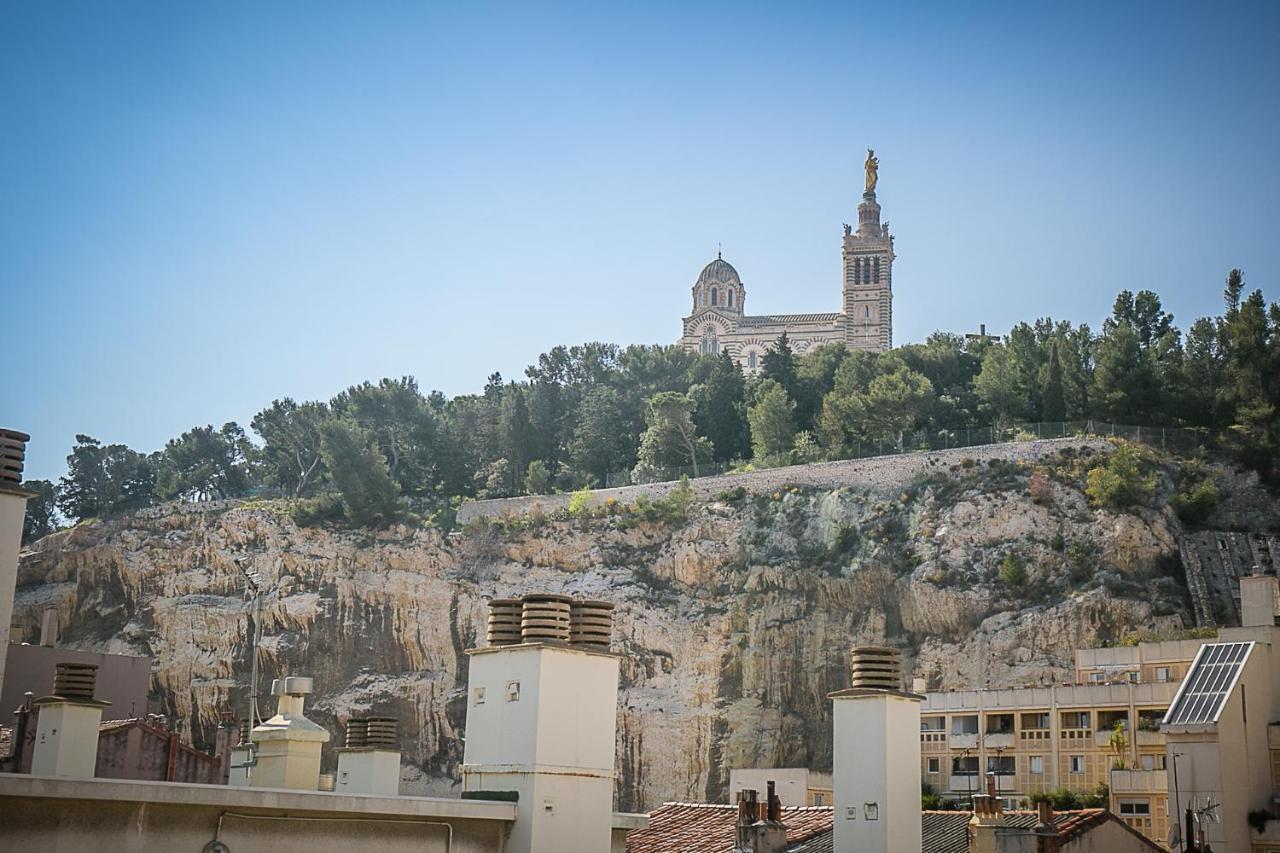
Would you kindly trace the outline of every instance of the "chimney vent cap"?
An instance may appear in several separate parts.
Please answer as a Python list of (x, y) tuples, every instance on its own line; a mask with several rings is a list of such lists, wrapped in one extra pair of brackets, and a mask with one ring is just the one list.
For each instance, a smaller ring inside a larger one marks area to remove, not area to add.
[(272, 695), (281, 696), (285, 695), (296, 696), (308, 695), (313, 693), (313, 679), (309, 677), (302, 677), (292, 676), (273, 680), (271, 691)]

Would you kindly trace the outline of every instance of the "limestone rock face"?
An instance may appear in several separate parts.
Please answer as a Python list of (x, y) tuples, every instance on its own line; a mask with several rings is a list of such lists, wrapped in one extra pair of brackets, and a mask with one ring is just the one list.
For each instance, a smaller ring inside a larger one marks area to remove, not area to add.
[(316, 693), (307, 714), (333, 732), (351, 714), (399, 717), (406, 792), (445, 794), (457, 785), (466, 704), (467, 648), (483, 643), (487, 599), (548, 590), (616, 602), (615, 650), (623, 656), (618, 715), (617, 808), (641, 811), (671, 799), (723, 801), (731, 766), (831, 766), (830, 693), (848, 685), (847, 650), (857, 643), (890, 643), (905, 649), (907, 665), (932, 688), (1036, 683), (1069, 677), (1072, 649), (1138, 631), (1172, 631), (1190, 622), (1177, 566), (1180, 529), (1173, 515), (1152, 510), (1132, 515), (1094, 511), (1072, 486), (1055, 482), (1052, 502), (1036, 504), (1027, 496), (1025, 467), (992, 485), (975, 473), (941, 472), (902, 489), (798, 488), (692, 505), (685, 523), (621, 525), (614, 519), (537, 521), (517, 528), (477, 524), (455, 535), (398, 526), (384, 531), (297, 527), (281, 509), (267, 504), (172, 505), (107, 522), (88, 522), (36, 542), (22, 557), (15, 620), (18, 639), (33, 639), (45, 605), (59, 607), (65, 645), (150, 655), (155, 661), (154, 700), (205, 744), (224, 708), (242, 717), (247, 699), (249, 614), (237, 559), (270, 579), (264, 605), (263, 686), (282, 673), (314, 677)]

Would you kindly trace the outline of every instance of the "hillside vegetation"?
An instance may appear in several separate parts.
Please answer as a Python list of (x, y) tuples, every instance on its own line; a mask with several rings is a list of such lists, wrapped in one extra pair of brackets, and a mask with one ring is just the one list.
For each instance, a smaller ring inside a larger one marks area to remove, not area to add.
[[(150, 454), (80, 435), (68, 458), (68, 474), (57, 483), (28, 482), (41, 496), (31, 502), (26, 535), (30, 541), (65, 522), (112, 515), (171, 499), (209, 499), (264, 494), (289, 498), (294, 519), (303, 524), (337, 521), (364, 526), (427, 522), (448, 528), (460, 500), (601, 486), (616, 471), (638, 482), (672, 478), (675, 470), (704, 471), (710, 465), (766, 466), (859, 456), (864, 448), (928, 444), (975, 427), (1099, 418), (1115, 423), (1203, 428), (1214, 443), (1269, 480), (1276, 476), (1280, 444), (1280, 305), (1266, 303), (1260, 290), (1245, 295), (1242, 274), (1234, 269), (1227, 280), (1223, 315), (1196, 320), (1183, 335), (1152, 291), (1121, 292), (1100, 332), (1047, 318), (1017, 325), (1001, 343), (940, 333), (881, 355), (825, 345), (798, 356), (784, 334), (766, 353), (759, 376), (747, 378), (726, 354), (698, 354), (670, 346), (617, 346), (600, 343), (556, 348), (538, 358), (518, 383), (493, 374), (479, 395), (423, 394), (411, 376), (352, 386), (327, 402), (278, 399), (251, 419), (254, 442), (239, 424), (195, 427)], [(1117, 493), (1129, 485), (1123, 476), (1090, 488)]]

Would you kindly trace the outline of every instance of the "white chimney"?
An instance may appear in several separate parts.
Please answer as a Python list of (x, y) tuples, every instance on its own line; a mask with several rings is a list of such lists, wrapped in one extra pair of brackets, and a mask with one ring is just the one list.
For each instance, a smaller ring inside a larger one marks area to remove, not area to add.
[(273, 681), (272, 694), (278, 696), (278, 714), (253, 729), (251, 736), (256, 747), (257, 761), (251, 772), (249, 783), (252, 787), (283, 788), (314, 791), (318, 789), (322, 746), (330, 739), (329, 732), (303, 716), (304, 697), (312, 692), (312, 678), (288, 677)]
[(888, 648), (866, 647), (853, 650), (851, 661), (851, 688), (831, 694), (833, 701), (834, 754), (833, 759), (834, 853), (920, 853), (922, 828), (920, 785), (920, 704), (924, 696), (903, 691), (899, 651)]
[(94, 698), (98, 666), (94, 664), (57, 663), (53, 695), (35, 701), (39, 713), (31, 766), (31, 775), (91, 778), (95, 775), (99, 734), (102, 711), (111, 704)]
[(610, 849), (612, 816), (619, 658), (608, 651), (611, 617), (609, 608), (593, 601), (582, 611), (585, 622), (575, 624), (571, 599), (560, 596), (527, 596), (521, 604), (519, 641), (514, 642), (515, 608), (510, 600), (497, 601), (490, 618), (491, 645), (470, 651), (469, 692), (463, 771), (463, 797), (483, 797), (485, 792), (517, 792), (517, 818), (505, 847), (512, 853), (595, 853)]
[(345, 745), (338, 750), (338, 762), (334, 790), (339, 793), (368, 794), (395, 796), (399, 795), (400, 771), (400, 753), (397, 746), (396, 720), (392, 718), (351, 718), (347, 724)]
[(1241, 617), (1241, 627), (1275, 627), (1276, 620), (1278, 584), (1276, 575), (1254, 574), (1240, 577)]
[(18, 559), (27, 500), (35, 494), (21, 487), (25, 445), (31, 436), (14, 430), (0, 429), (0, 687), (4, 682), (5, 661), (11, 623), (18, 567)]

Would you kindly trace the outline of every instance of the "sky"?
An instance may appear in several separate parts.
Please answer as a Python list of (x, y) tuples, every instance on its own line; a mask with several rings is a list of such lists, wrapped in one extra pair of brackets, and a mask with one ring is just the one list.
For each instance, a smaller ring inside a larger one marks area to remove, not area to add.
[(698, 273), (720, 247), (744, 279), (748, 313), (838, 311), (842, 222), (855, 223), (867, 147), (880, 157), (879, 201), (896, 237), (894, 342), (921, 342), (932, 332), (997, 331), (1042, 316), (1100, 325), (1119, 289), (1156, 289), (1180, 326), (1221, 310), (1222, 280), (1236, 266), (1272, 300), (1280, 297), (1280, 3), (885, 3), (488, 5), (480, 3), (51, 3), (8, 0), (0, 5), (0, 319), (9, 344), (0, 425), (29, 432), (27, 478), (56, 478), (77, 432), (149, 452), (194, 425), (247, 422), (274, 398), (325, 399), (361, 380), (407, 375), (450, 396), (478, 391), (492, 371), (514, 380), (549, 347), (588, 341), (674, 343)]

